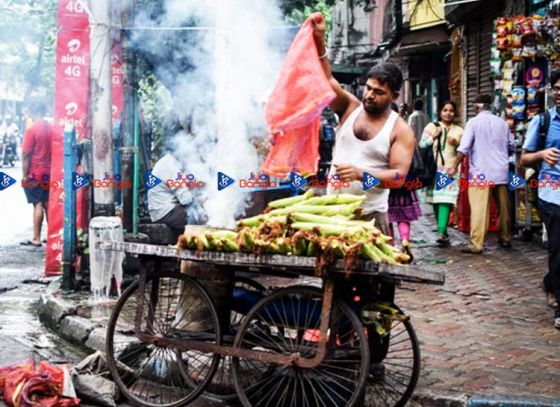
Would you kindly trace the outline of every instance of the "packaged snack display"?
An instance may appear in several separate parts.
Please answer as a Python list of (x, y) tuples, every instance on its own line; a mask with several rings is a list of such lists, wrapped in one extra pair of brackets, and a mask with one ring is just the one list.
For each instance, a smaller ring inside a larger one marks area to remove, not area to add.
[(511, 117), (516, 120), (523, 120), (525, 117), (525, 105), (514, 105), (513, 108), (513, 112)]
[(526, 93), (524, 87), (520, 86), (514, 86), (512, 90), (513, 101), (513, 105), (524, 105), (525, 103), (525, 95)]
[(541, 68), (534, 66), (530, 66), (526, 71), (525, 80), (526, 84), (530, 87), (534, 87), (539, 88), (543, 84), (544, 78), (544, 73)]

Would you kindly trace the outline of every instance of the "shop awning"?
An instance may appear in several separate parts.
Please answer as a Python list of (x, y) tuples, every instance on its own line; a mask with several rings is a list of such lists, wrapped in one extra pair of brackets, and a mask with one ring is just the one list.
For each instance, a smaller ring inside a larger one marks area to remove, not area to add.
[(441, 27), (436, 27), (425, 30), (410, 32), (404, 35), (398, 43), (393, 48), (391, 54), (394, 56), (410, 56), (424, 54), (436, 51), (440, 51), (450, 48), (450, 40), (449, 35), (445, 29)]
[(365, 68), (357, 66), (346, 65), (340, 64), (333, 64), (332, 69), (333, 75), (339, 82), (347, 84), (351, 84), (355, 79), (361, 76), (364, 72)]
[(481, 0), (449, 0), (444, 5), (445, 15), (445, 19), (450, 23), (456, 24), (457, 23), (465, 20), (466, 17), (471, 18), (471, 13), (479, 6), (483, 4)]

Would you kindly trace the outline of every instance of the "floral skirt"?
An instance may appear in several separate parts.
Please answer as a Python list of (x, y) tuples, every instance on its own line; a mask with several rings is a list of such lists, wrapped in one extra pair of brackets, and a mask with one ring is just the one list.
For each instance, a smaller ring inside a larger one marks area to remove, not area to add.
[(390, 192), (388, 206), (389, 204), (388, 214), (390, 223), (399, 222), (411, 222), (419, 219), (422, 214), (417, 196), (415, 191), (404, 188), (392, 189)]

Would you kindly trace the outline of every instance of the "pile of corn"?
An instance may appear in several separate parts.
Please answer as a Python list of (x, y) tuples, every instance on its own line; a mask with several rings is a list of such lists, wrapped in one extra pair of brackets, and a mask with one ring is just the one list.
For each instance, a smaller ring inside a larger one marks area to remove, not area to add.
[(237, 231), (229, 230), (210, 231), (193, 235), (181, 235), (177, 246), (181, 249), (252, 253), (259, 254), (275, 254), (301, 256), (315, 256), (323, 262), (328, 263), (343, 257), (349, 269), (357, 258), (392, 264), (407, 264), (411, 258), (388, 243), (392, 238), (382, 234), (375, 226), (373, 221), (364, 221), (358, 220), (361, 214), (359, 207), (365, 197), (347, 194), (342, 194), (314, 197), (311, 189), (302, 195), (270, 202), (264, 213), (257, 216), (239, 220)]

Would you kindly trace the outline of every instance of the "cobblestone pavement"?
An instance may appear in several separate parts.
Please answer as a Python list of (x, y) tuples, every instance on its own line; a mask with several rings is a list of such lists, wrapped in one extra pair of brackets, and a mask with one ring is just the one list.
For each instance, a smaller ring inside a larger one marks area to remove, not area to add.
[(469, 236), (452, 229), (450, 233), (453, 246), (445, 249), (436, 248), (432, 243), (435, 239), (433, 216), (428, 216), (413, 224), (412, 237), (416, 242), (414, 249), (418, 264), (447, 271), (445, 286), (433, 286), (417, 284), (406, 284), (398, 291), (396, 303), (410, 314), (420, 342), (423, 365), (417, 391), (423, 392), (477, 395), (560, 398), (560, 331), (553, 329), (553, 313), (546, 305), (541, 283), (546, 267), (546, 251), (537, 244), (515, 241), (511, 250), (498, 248), (495, 234), (488, 237), (483, 257), (460, 253), (460, 247), (467, 242)]

